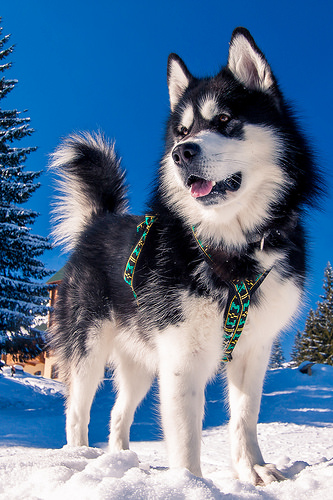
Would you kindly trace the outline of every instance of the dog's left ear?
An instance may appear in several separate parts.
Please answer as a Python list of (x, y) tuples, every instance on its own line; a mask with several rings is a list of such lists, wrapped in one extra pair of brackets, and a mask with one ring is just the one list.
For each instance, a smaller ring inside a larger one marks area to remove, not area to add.
[(227, 66), (234, 75), (242, 84), (251, 89), (266, 91), (274, 85), (275, 80), (270, 67), (263, 54), (257, 46), (248, 30), (244, 28), (240, 27), (235, 29), (232, 35), (229, 52), (228, 64)]
[(178, 55), (171, 53), (168, 58), (167, 75), (167, 80), (169, 91), (171, 111), (175, 111), (174, 110), (177, 104), (185, 91), (188, 87), (193, 77), (188, 70), (186, 66), (182, 60)]

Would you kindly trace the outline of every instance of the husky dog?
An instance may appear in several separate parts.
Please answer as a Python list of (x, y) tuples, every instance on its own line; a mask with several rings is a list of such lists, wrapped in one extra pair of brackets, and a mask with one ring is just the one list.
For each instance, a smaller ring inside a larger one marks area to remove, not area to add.
[(258, 444), (256, 429), (263, 382), (273, 340), (294, 317), (300, 304), (306, 271), (305, 240), (302, 220), (304, 206), (313, 204), (319, 192), (319, 180), (312, 153), (280, 91), (269, 64), (246, 28), (237, 28), (232, 35), (227, 65), (214, 78), (194, 78), (176, 54), (169, 55), (167, 75), (171, 112), (167, 126), (165, 152), (159, 167), (156, 185), (145, 216), (128, 215), (124, 173), (113, 146), (100, 134), (77, 134), (66, 139), (53, 155), (52, 166), (58, 172), (60, 193), (57, 200), (55, 236), (71, 253), (59, 291), (50, 342), (68, 387), (66, 432), (68, 444), (74, 446), (88, 445), (88, 429), (90, 408), (106, 364), (112, 363), (117, 396), (111, 415), (109, 446), (111, 451), (128, 449), (130, 428), (136, 408), (145, 396), (154, 378), (158, 377), (161, 418), (170, 466), (184, 468), (201, 477), (200, 448), (206, 384), (224, 364), (228, 383), (231, 453), (235, 473), (240, 480), (262, 485), (283, 477), (274, 465), (265, 463)]

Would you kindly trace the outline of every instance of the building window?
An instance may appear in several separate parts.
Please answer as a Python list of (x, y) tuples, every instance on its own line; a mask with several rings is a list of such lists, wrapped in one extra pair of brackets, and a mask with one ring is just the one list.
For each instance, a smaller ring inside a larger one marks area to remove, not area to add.
[(59, 373), (58, 366), (55, 364), (54, 363), (51, 367), (51, 379), (57, 379), (59, 377)]

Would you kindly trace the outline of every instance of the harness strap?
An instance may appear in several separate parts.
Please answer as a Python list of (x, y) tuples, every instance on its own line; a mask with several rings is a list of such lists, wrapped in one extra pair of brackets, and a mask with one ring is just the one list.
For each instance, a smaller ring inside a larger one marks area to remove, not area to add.
[(225, 311), (224, 332), (224, 353), (222, 359), (223, 362), (227, 362), (232, 360), (232, 353), (239, 339), (244, 327), (248, 314), (251, 298), (253, 294), (259, 287), (270, 271), (271, 270), (267, 270), (260, 274), (253, 280), (248, 279), (242, 280), (234, 280), (227, 282), (229, 289), (228, 303)]
[(144, 220), (139, 224), (137, 226), (137, 233), (143, 231), (141, 236), (138, 242), (135, 246), (130, 255), (125, 268), (124, 275), (124, 279), (127, 284), (131, 287), (133, 294), (137, 301), (137, 295), (135, 291), (133, 286), (134, 274), (137, 263), (142, 249), (145, 243), (148, 234), (153, 224), (156, 220), (158, 216), (152, 216), (146, 215)]
[[(259, 287), (270, 271), (270, 269), (256, 276), (254, 280), (249, 279), (225, 281), (229, 289), (227, 305), (225, 310), (224, 327), (224, 353), (222, 359), (223, 362), (228, 362), (232, 360), (232, 353), (242, 333), (248, 314), (251, 298), (254, 293)], [(148, 234), (153, 224), (157, 219), (156, 215), (146, 215), (144, 220), (137, 226), (137, 233), (142, 232), (138, 242), (134, 247), (125, 266), (124, 277), (125, 282), (131, 287), (134, 296), (137, 301), (137, 295), (134, 289), (133, 283), (135, 270), (141, 251), (145, 243)], [(210, 254), (208, 245), (204, 245), (198, 237), (194, 226), (192, 226), (192, 230), (195, 240), (209, 262), (212, 264), (213, 260)]]
[[(224, 316), (224, 330), (223, 353), (222, 362), (228, 362), (232, 360), (232, 353), (235, 348), (243, 330), (248, 314), (251, 298), (253, 294), (259, 287), (270, 271), (271, 270), (265, 270), (262, 274), (258, 274), (254, 280), (249, 279), (225, 281), (229, 289), (227, 305)], [(197, 235), (196, 229), (192, 225), (192, 231), (195, 239), (205, 256), (208, 263), (214, 263), (209, 251), (209, 246), (203, 244)]]

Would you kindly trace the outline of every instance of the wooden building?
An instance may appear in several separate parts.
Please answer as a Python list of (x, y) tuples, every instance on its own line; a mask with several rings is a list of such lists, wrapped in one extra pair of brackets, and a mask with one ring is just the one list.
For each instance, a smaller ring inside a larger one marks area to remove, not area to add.
[[(44, 377), (55, 379), (59, 379), (58, 371), (55, 358), (49, 350), (46, 349), (34, 358), (27, 360), (22, 357), (20, 360), (20, 354), (16, 355), (8, 354), (1, 354), (1, 360), (8, 366), (21, 365), (25, 372), (34, 375), (40, 375)], [(34, 328), (34, 335), (28, 338), (26, 342), (33, 342), (40, 336), (45, 337), (46, 330), (52, 325), (53, 320), (52, 309), (56, 301), (58, 292), (58, 286), (62, 280), (64, 272), (64, 268), (62, 268), (47, 281), (49, 288), (49, 305), (51, 309), (47, 318), (47, 323), (39, 325)]]
[[(47, 329), (51, 326), (53, 322), (53, 318), (52, 309), (54, 306), (57, 299), (58, 291), (58, 287), (61, 282), (63, 278), (64, 272), (64, 266), (54, 275), (46, 282), (50, 286), (49, 291), (49, 306), (51, 309), (48, 316), (48, 320)], [(59, 374), (55, 358), (50, 350), (45, 351), (45, 356), (43, 376), (47, 378), (59, 379)]]

